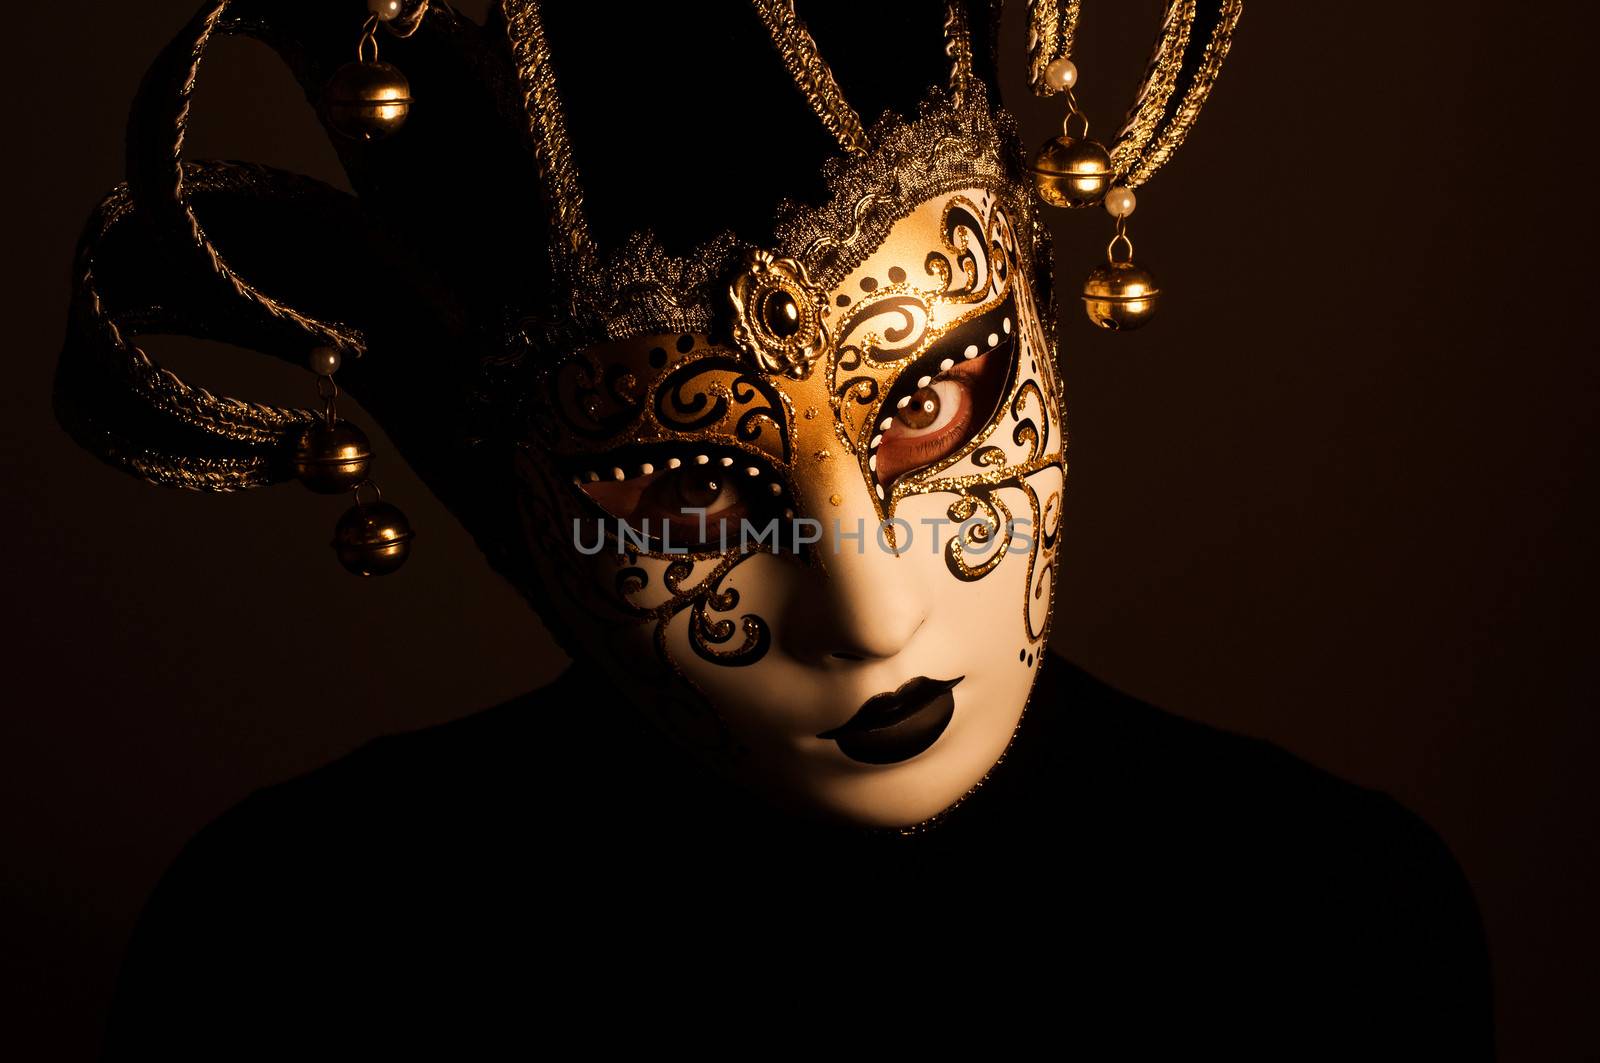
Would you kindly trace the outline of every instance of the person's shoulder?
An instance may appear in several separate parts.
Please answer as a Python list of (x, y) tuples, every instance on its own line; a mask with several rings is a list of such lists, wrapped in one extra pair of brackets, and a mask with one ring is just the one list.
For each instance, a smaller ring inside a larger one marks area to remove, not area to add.
[(1271, 742), (1233, 733), (1168, 712), (1114, 688), (1062, 659), (1046, 663), (1055, 674), (1028, 715), (1035, 715), (1031, 771), (1049, 781), (1057, 822), (1071, 822), (1085, 849), (1100, 858), (1103, 900), (1118, 910), (1137, 911), (1180, 936), (1199, 926), (1223, 929), (1212, 944), (1242, 963), (1293, 973), (1304, 987), (1316, 980), (1336, 982), (1330, 997), (1363, 1008), (1410, 1008), (1406, 1029), (1432, 1029), (1442, 1043), (1490, 1044), (1488, 955), (1477, 905), (1463, 870), (1439, 833), (1392, 795), (1338, 777)]
[(1189, 882), (1266, 896), (1326, 897), (1346, 911), (1395, 919), (1427, 910), (1430, 919), (1443, 916), (1465, 927), (1478, 925), (1475, 902), (1457, 860), (1438, 832), (1407, 806), (1385, 792), (1345, 780), (1270, 741), (1234, 733), (1168, 712), (1112, 687), (1063, 659), (1046, 662), (1054, 673), (1039, 702), (1028, 709), (1035, 731), (1028, 737), (1034, 785), (1048, 787), (1039, 806), (1058, 809), (1064, 801), (1093, 808), (1094, 817), (1082, 827), (1112, 850), (1137, 845), (1139, 865), (1182, 866)]
[(371, 877), (363, 869), (390, 864), (394, 852), (460, 849), (505, 830), (519, 810), (536, 809), (565, 783), (550, 767), (551, 733), (570, 719), (570, 685), (564, 678), (488, 709), (428, 727), (376, 737), (332, 761), (294, 777), (256, 789), (196, 833), (168, 871), (161, 890), (168, 893), (226, 892), (224, 879), (255, 892), (268, 882), (289, 895), (311, 879), (321, 888), (347, 872), (353, 879)]
[(1058, 774), (1087, 775), (1098, 789), (1170, 817), (1238, 827), (1294, 823), (1299, 832), (1336, 829), (1354, 838), (1387, 835), (1420, 843), (1437, 843), (1437, 836), (1419, 817), (1386, 793), (1345, 780), (1268, 740), (1236, 733), (1164, 710), (1112, 686), (1064, 659), (1053, 657), (1046, 663), (1048, 678), (1025, 726), (1037, 724), (1038, 751)]

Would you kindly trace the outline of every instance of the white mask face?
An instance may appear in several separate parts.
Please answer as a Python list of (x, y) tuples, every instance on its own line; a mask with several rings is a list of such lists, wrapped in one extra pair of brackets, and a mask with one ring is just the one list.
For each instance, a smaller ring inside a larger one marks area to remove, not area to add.
[(642, 337), (581, 351), (546, 374), (548, 440), (523, 452), (523, 509), (537, 565), (561, 621), (640, 705), (659, 708), (662, 723), (719, 767), (794, 808), (863, 825), (907, 827), (945, 810), (981, 781), (1005, 750), (1027, 702), (1049, 631), (1064, 464), (1060, 393), (1025, 264), (1001, 196), (976, 187), (921, 202), (832, 292), (816, 291), (794, 261), (759, 255), (732, 285), (735, 345), (702, 335)]

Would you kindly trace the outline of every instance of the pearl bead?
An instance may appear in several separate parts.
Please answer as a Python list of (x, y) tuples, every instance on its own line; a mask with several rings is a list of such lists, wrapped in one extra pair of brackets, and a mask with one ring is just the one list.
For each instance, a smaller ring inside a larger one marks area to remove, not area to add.
[(1124, 218), (1132, 214), (1135, 210), (1137, 201), (1133, 190), (1126, 187), (1118, 186), (1109, 190), (1104, 197), (1105, 208), (1113, 218)]
[(311, 370), (319, 376), (330, 376), (338, 371), (342, 363), (342, 357), (334, 347), (320, 346), (312, 349), (308, 359)]
[(1078, 70), (1074, 63), (1064, 57), (1055, 60), (1048, 64), (1045, 71), (1046, 82), (1053, 88), (1059, 90), (1068, 90), (1075, 86), (1078, 76)]
[(389, 21), (399, 16), (403, 6), (402, 0), (368, 0), (369, 11), (383, 21)]

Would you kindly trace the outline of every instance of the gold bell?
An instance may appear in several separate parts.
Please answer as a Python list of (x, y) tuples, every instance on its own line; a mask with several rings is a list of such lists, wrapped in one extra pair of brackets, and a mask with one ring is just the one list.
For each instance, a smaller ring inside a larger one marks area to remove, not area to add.
[(332, 494), (351, 489), (367, 479), (372, 460), (372, 448), (366, 435), (349, 421), (339, 420), (331, 422), (320, 420), (302, 432), (297, 441), (292, 460), (294, 472), (302, 484), (316, 493)]
[(1152, 276), (1145, 270), (1132, 262), (1112, 259), (1093, 270), (1085, 282), (1082, 296), (1089, 319), (1101, 328), (1117, 331), (1127, 331), (1139, 328), (1154, 316), (1160, 292)]
[(353, 574), (367, 576), (390, 574), (402, 566), (409, 556), (414, 535), (408, 520), (398, 508), (381, 501), (362, 503), (358, 500), (357, 504), (344, 514), (336, 526), (332, 545), (342, 566)]
[(391, 64), (373, 61), (358, 61), (345, 64), (336, 71), (324, 93), (324, 110), (327, 123), (343, 136), (362, 141), (373, 141), (385, 138), (398, 131), (405, 122), (411, 108), (410, 86), (405, 76)]
[(1101, 201), (1112, 181), (1112, 163), (1108, 151), (1096, 141), (1061, 134), (1045, 143), (1034, 157), (1030, 166), (1038, 193), (1043, 201), (1053, 206), (1072, 208), (1088, 206)]

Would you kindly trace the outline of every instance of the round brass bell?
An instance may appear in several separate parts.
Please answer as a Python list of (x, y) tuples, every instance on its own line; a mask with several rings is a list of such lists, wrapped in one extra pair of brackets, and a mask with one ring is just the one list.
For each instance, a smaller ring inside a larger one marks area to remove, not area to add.
[(1159, 289), (1150, 273), (1130, 261), (1110, 261), (1093, 269), (1085, 282), (1082, 296), (1089, 319), (1101, 328), (1117, 331), (1129, 331), (1140, 327), (1153, 317), (1159, 298)]
[(1048, 204), (1059, 207), (1077, 208), (1091, 205), (1100, 201), (1110, 186), (1112, 178), (1112, 163), (1107, 151), (1099, 142), (1063, 135), (1052, 138), (1039, 149), (1030, 166), (1039, 195)]
[(372, 452), (369, 440), (359, 428), (347, 421), (339, 420), (331, 424), (320, 420), (302, 432), (297, 441), (292, 460), (295, 473), (300, 482), (313, 491), (326, 494), (338, 493), (351, 489), (366, 479), (371, 468)]
[(392, 505), (379, 501), (353, 506), (338, 522), (332, 543), (341, 566), (353, 574), (367, 576), (390, 574), (400, 568), (409, 556), (414, 535), (409, 522), (401, 511)]
[(371, 141), (382, 139), (398, 131), (404, 123), (411, 109), (410, 85), (404, 75), (392, 65), (379, 62), (351, 62), (337, 69), (324, 92), (324, 110), (327, 123), (342, 135), (358, 140)]

